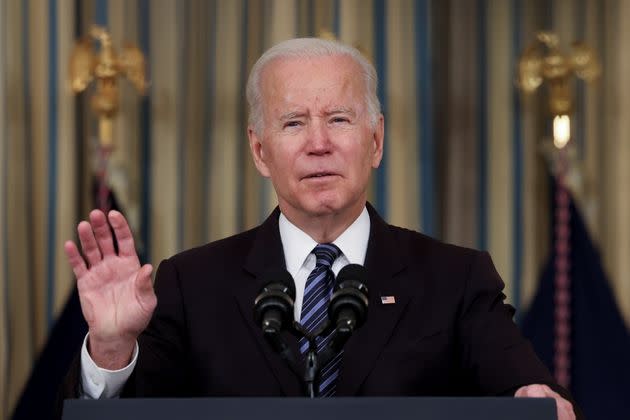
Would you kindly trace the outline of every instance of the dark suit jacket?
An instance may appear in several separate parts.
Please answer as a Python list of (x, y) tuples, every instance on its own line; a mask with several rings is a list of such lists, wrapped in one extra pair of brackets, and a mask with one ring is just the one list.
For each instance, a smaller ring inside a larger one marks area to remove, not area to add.
[[(513, 309), (504, 303), (503, 285), (487, 253), (444, 244), (419, 233), (386, 224), (368, 203), (371, 228), (365, 264), (370, 294), (367, 323), (346, 343), (337, 390), (338, 396), (485, 395), (511, 395), (522, 385), (545, 382), (560, 390), (512, 321)], [(285, 266), (278, 225), (279, 210), (276, 209), (261, 226), (238, 235), (183, 252), (160, 263), (155, 284), (158, 305), (150, 325), (139, 339), (140, 352), (136, 368), (124, 389), (123, 396), (304, 396), (300, 380), (272, 350), (253, 321), (253, 301), (262, 286), (260, 275), (268, 269)], [(76, 365), (65, 390), (77, 389), (78, 370)], [(297, 355), (297, 340), (287, 333), (285, 338)], [(380, 296), (395, 296), (395, 304), (382, 305)]]

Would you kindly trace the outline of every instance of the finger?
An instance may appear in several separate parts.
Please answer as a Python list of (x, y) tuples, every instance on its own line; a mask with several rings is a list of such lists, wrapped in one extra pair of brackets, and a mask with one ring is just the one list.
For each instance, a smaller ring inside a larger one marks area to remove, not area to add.
[(515, 397), (546, 398), (553, 398), (556, 403), (557, 416), (559, 420), (575, 420), (575, 416), (572, 404), (548, 386), (541, 384), (534, 384), (532, 385), (526, 386), (519, 388), (515, 394)]
[(90, 266), (92, 266), (96, 264), (102, 260), (100, 249), (99, 249), (91, 226), (87, 221), (83, 221), (79, 223), (77, 228), (78, 234), (82, 249), (83, 256), (84, 256)]
[(573, 409), (573, 405), (567, 400), (565, 399), (559, 394), (553, 391), (551, 391), (556, 404), (557, 411), (557, 415), (559, 420), (575, 420), (575, 414)]
[(153, 311), (156, 305), (157, 300), (155, 294), (151, 277), (152, 267), (149, 263), (141, 267), (136, 277), (136, 295), (139, 302), (143, 309), (149, 313)]
[(553, 398), (557, 400), (562, 400), (564, 401), (563, 397), (552, 389), (547, 385), (541, 384), (537, 385), (535, 385), (539, 391), (540, 390), (544, 395), (544, 397), (551, 398)]
[(133, 237), (131, 231), (127, 222), (123, 215), (117, 211), (113, 210), (108, 213), (110, 223), (114, 230), (114, 231), (118, 245), (119, 255), (124, 256), (136, 256), (136, 255)]
[(545, 385), (534, 384), (519, 388), (515, 394), (516, 397), (552, 397), (549, 393), (553, 393), (553, 391)]
[(68, 258), (68, 260), (77, 279), (87, 272), (87, 267), (84, 260), (79, 251), (76, 245), (73, 241), (67, 241), (64, 245), (64, 250)]
[(575, 420), (576, 416), (571, 403), (566, 400), (562, 398), (558, 398), (560, 399), (556, 399), (557, 409), (557, 415), (559, 420)]
[(139, 293), (145, 294), (149, 292), (153, 291), (153, 283), (151, 277), (153, 267), (149, 264), (145, 264), (139, 269), (137, 276), (137, 285)]
[(110, 227), (104, 213), (100, 210), (93, 210), (89, 216), (91, 225), (99, 248), (102, 254), (103, 258), (115, 254), (115, 252), (112, 235)]

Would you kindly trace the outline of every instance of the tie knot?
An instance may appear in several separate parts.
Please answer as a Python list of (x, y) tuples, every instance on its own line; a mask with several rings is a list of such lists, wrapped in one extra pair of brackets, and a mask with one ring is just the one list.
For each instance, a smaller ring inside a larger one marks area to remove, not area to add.
[(323, 266), (331, 267), (334, 260), (341, 254), (341, 250), (335, 245), (331, 243), (327, 243), (325, 244), (318, 244), (312, 251), (316, 257), (316, 266), (325, 265)]

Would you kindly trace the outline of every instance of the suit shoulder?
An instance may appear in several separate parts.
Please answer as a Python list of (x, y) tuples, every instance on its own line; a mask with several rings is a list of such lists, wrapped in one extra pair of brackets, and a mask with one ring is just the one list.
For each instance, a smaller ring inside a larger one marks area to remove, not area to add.
[(245, 258), (248, 249), (249, 250), (259, 228), (255, 228), (218, 240), (199, 246), (188, 249), (178, 253), (167, 259), (177, 266), (182, 267), (189, 266), (201, 261), (208, 262), (214, 261), (221, 262), (232, 261), (240, 257)]
[(461, 263), (466, 262), (470, 263), (473, 259), (486, 252), (471, 248), (447, 243), (416, 231), (392, 225), (388, 227), (400, 245), (400, 252), (414, 259), (427, 259), (440, 261), (445, 260), (452, 263), (459, 262)]
[(411, 273), (421, 273), (426, 279), (438, 279), (435, 283), (447, 288), (444, 293), (455, 293), (454, 290), (460, 290), (462, 295), (467, 290), (488, 290), (499, 291), (503, 289), (503, 283), (496, 269), (488, 252), (446, 243), (418, 232), (394, 226), (389, 226), (397, 243), (397, 251)]

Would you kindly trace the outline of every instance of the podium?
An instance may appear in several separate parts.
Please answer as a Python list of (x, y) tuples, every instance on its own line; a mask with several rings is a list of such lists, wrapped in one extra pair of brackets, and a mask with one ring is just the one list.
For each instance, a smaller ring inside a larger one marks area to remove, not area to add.
[(345, 397), (314, 399), (300, 398), (233, 398), (151, 399), (65, 400), (64, 405), (63, 420), (133, 420), (147, 418), (154, 420), (180, 419), (185, 420), (239, 420), (243, 419), (270, 420), (312, 420), (333, 419), (356, 420), (454, 420), (458, 419), (475, 420), (557, 420), (555, 403), (553, 399), (530, 398), (459, 397)]

